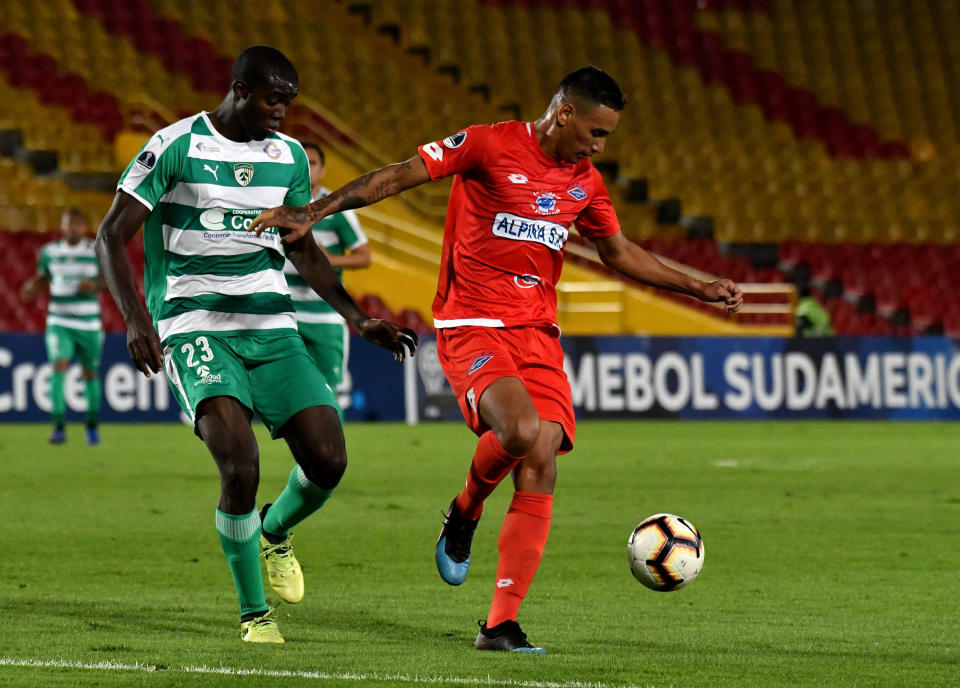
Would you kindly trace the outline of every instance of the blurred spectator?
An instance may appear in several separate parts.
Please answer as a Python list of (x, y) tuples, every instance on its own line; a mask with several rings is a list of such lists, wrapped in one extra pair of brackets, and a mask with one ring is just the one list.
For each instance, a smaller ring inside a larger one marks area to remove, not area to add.
[(807, 284), (799, 284), (797, 288), (799, 297), (795, 312), (795, 319), (796, 335), (803, 337), (816, 337), (831, 336), (835, 334), (832, 326), (830, 313), (815, 297)]

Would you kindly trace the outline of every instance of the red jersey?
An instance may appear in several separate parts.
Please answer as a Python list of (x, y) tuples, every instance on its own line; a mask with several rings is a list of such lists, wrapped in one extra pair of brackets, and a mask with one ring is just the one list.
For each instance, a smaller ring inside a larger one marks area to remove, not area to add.
[(556, 326), (556, 286), (562, 270), (564, 248), (572, 223), (585, 238), (602, 238), (619, 232), (619, 223), (602, 179), (587, 157), (572, 165), (546, 157), (531, 123), (512, 121), (491, 125), (475, 125), (448, 138), (423, 145), (417, 150), (433, 180), (455, 174), (448, 204), (437, 293), (433, 304), (434, 326), (440, 328), (470, 325), (497, 327), (526, 326)]

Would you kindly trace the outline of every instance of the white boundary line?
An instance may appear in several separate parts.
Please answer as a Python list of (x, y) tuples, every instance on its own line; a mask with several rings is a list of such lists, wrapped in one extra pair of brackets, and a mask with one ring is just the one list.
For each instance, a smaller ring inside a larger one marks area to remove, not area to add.
[(598, 682), (565, 681), (561, 682), (468, 677), (365, 673), (333, 673), (313, 671), (270, 670), (220, 666), (171, 666), (134, 663), (128, 664), (105, 661), (101, 662), (86, 662), (59, 660), (24, 659), (0, 657), (0, 666), (35, 668), (65, 668), (106, 671), (125, 671), (147, 673), (159, 672), (247, 676), (259, 676), (273, 678), (294, 678), (367, 682), (371, 681), (382, 682), (389, 681), (416, 684), (435, 684), (477, 686), (508, 686), (518, 688), (656, 688), (652, 686), (615, 685)]

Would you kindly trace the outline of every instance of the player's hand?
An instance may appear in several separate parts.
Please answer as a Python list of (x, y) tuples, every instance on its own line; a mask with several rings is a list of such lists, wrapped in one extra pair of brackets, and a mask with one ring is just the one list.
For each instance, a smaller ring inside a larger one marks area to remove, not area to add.
[(127, 346), (131, 360), (139, 371), (149, 378), (152, 373), (159, 373), (163, 367), (163, 355), (161, 341), (149, 317), (144, 313), (140, 313), (127, 324)]
[(291, 243), (307, 234), (314, 223), (310, 218), (309, 214), (303, 207), (293, 206), (280, 206), (263, 211), (255, 218), (247, 230), (255, 232), (258, 237), (268, 228), (278, 227), (289, 231), (281, 233), (282, 242)]
[(412, 357), (419, 342), (417, 334), (409, 328), (402, 328), (395, 324), (381, 319), (368, 318), (356, 326), (359, 332), (366, 340), (392, 351), (396, 361), (402, 361), (408, 355)]
[(706, 284), (700, 299), (709, 302), (722, 302), (726, 311), (731, 313), (739, 310), (743, 302), (743, 294), (740, 288), (730, 279), (722, 278)]

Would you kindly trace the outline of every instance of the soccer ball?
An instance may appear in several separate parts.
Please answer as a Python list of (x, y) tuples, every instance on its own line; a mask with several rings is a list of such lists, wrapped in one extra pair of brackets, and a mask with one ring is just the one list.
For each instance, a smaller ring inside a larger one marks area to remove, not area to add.
[(673, 514), (661, 513), (646, 518), (634, 529), (627, 542), (627, 557), (630, 568), (635, 578), (647, 588), (663, 592), (676, 590), (685, 586), (694, 580), (701, 570), (704, 559), (704, 546), (699, 532), (695, 526), (687, 520)]

